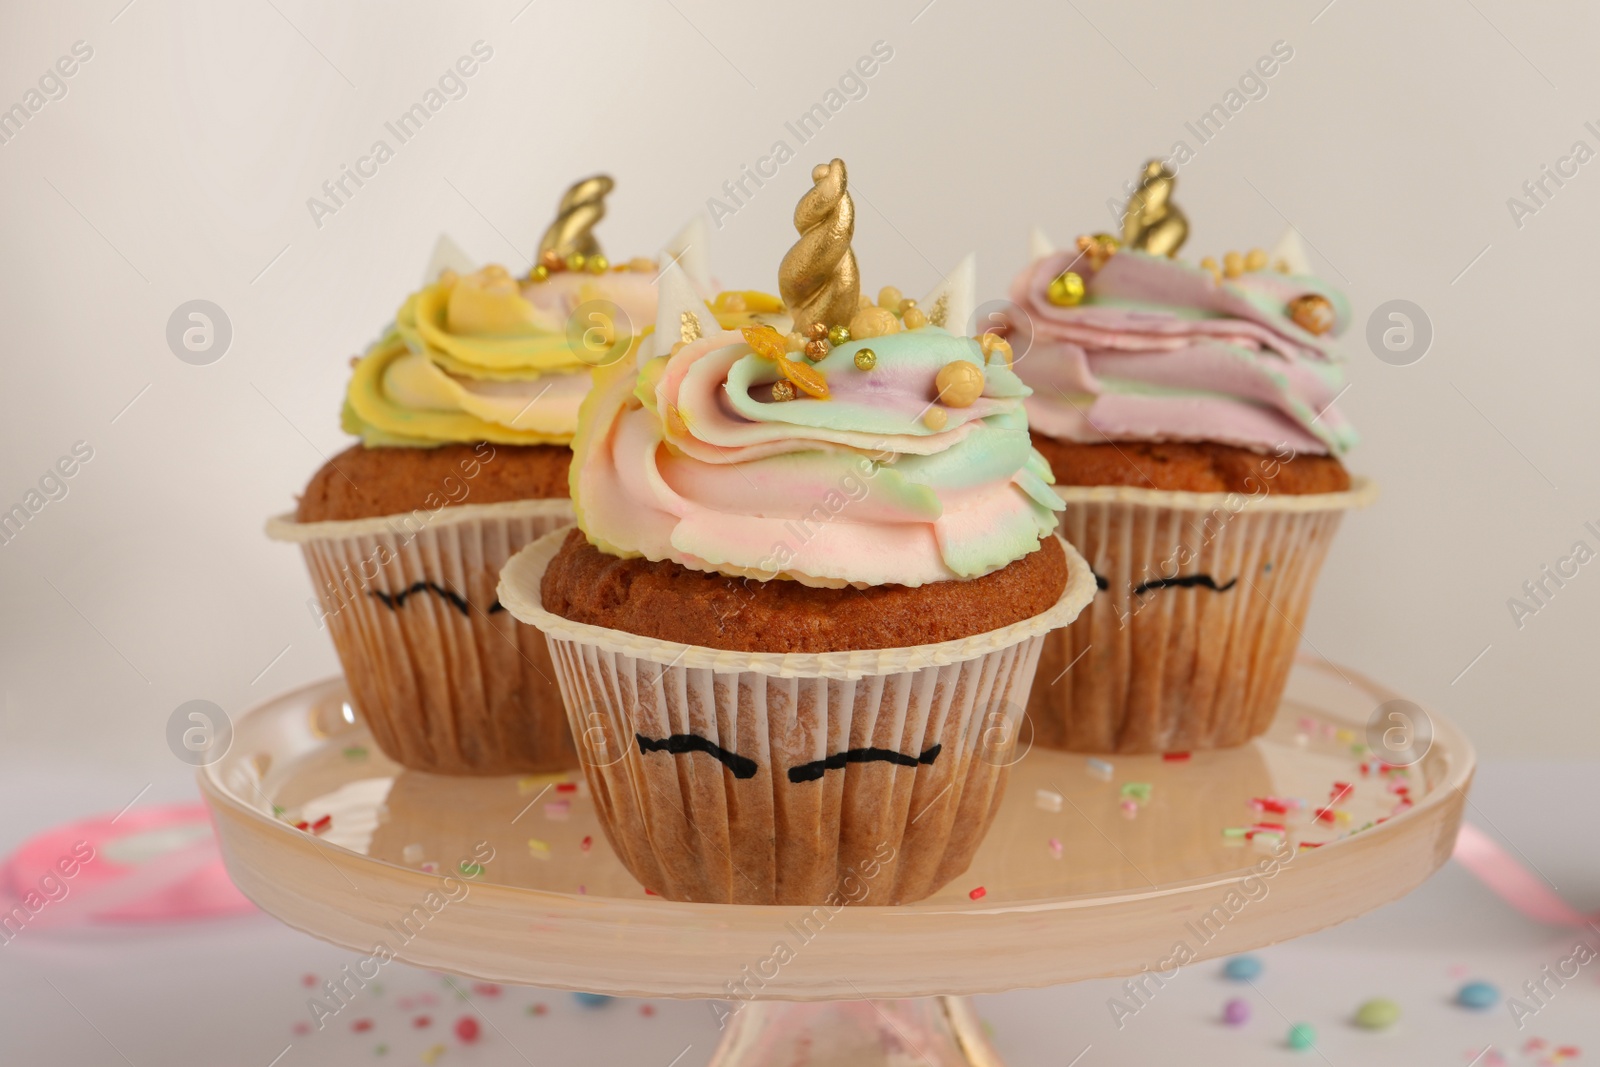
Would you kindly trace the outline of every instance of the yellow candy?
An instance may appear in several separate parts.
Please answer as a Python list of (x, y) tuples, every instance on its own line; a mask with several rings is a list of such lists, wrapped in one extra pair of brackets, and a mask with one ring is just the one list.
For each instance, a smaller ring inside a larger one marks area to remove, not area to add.
[(901, 330), (901, 322), (890, 310), (879, 307), (870, 307), (859, 310), (852, 318), (848, 326), (850, 336), (858, 340), (894, 334)]
[(932, 407), (922, 415), (922, 421), (928, 428), (937, 431), (943, 429), (947, 423), (948, 419), (947, 413), (942, 408)]
[(947, 406), (961, 408), (970, 406), (982, 395), (985, 383), (983, 371), (975, 364), (962, 360), (955, 360), (942, 367), (937, 374), (935, 382), (939, 401)]
[(1057, 306), (1069, 307), (1078, 305), (1086, 294), (1083, 278), (1074, 271), (1066, 271), (1052, 280), (1047, 289), (1047, 300)]

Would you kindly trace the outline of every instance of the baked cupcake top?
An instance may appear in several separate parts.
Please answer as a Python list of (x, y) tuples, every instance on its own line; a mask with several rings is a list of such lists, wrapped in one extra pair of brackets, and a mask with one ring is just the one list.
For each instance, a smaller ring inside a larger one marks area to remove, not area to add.
[(841, 161), (814, 170), (814, 185), (795, 212), (801, 238), (779, 274), (786, 312), (736, 330), (723, 329), (676, 269), (663, 276), (656, 330), (643, 365), (627, 360), (599, 371), (580, 417), (570, 484), (580, 526), (593, 544), (611, 555), (673, 561), (687, 568), (766, 580), (784, 577), (811, 586), (917, 585), (987, 575), (1031, 553), (1054, 528), (1059, 504), (1048, 466), (1031, 446), (1023, 400), (1030, 392), (1009, 366), (1009, 347), (992, 337), (984, 342), (952, 332), (971, 313), (973, 273), (970, 259), (919, 305), (885, 289), (877, 306), (861, 297), (849, 244), (854, 222)]
[(590, 231), (604, 213), (604, 195), (613, 187), (610, 177), (598, 176), (575, 183), (563, 198), (556, 219), (543, 237), (538, 262), (525, 278), (516, 278), (498, 264), (476, 270), (444, 269), (404, 301), (389, 329), (354, 364), (342, 416), (342, 426), (369, 446), (432, 446), (446, 443), (565, 444), (571, 441), (593, 366), (630, 345), (632, 334), (654, 319), (656, 263), (642, 258), (612, 267)]
[(1333, 341), (1350, 325), (1350, 310), (1343, 296), (1310, 272), (1292, 230), (1274, 257), (1259, 249), (1192, 264), (1175, 258), (1188, 226), (1170, 196), (1174, 177), (1153, 161), (1129, 205), (1122, 242), (1104, 233), (1080, 238), (1072, 250), (1055, 251), (1036, 232), (1034, 261), (1013, 281), (1010, 334), (1015, 342), (1031, 329), (1031, 342), (1017, 364), (1018, 373), (1035, 391), (1026, 404), (1034, 430), (1064, 441), (1212, 442), (1255, 450), (1338, 456), (1356, 444), (1357, 435), (1334, 403), (1346, 382)]

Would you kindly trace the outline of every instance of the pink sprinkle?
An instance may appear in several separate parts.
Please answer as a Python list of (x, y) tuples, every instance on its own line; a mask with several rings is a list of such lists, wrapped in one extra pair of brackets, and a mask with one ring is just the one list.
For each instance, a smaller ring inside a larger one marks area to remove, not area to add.
[(548, 1011), (547, 1005), (541, 1002), (533, 1005), (531, 1010), (533, 1015), (545, 1015)]
[(307, 973), (302, 976), (302, 985), (309, 988), (314, 986), (318, 983), (315, 974)]
[(419, 1015), (414, 1018), (412, 1022), (413, 1027), (419, 1029), (424, 1029), (430, 1027), (432, 1023), (431, 1017), (424, 1015)]
[(430, 861), (425, 861), (418, 866), (425, 873), (437, 873), (439, 866), (436, 862)]
[(1063, 852), (1063, 847), (1059, 839), (1053, 837), (1048, 840), (1048, 846), (1053, 856), (1058, 859), (1062, 858)]
[(556, 800), (545, 804), (545, 817), (554, 820), (564, 820), (570, 816), (571, 804), (569, 800)]
[(969, 898), (975, 901), (982, 898), (986, 895), (986, 889), (980, 885), (969, 892)]
[(578, 887), (578, 891), (580, 895), (586, 895), (586, 886), (581, 884)]
[(1178, 762), (1189, 761), (1191, 758), (1191, 752), (1170, 752), (1168, 753), (1163, 753), (1162, 757), (1163, 761), (1170, 762)]
[(648, 1018), (654, 1016), (655, 1012), (655, 1007), (650, 1004), (645, 1004), (640, 1007), (640, 1014)]
[(352, 1026), (352, 1030), (359, 1033), (370, 1031), (373, 1026), (372, 1020), (363, 1018), (353, 1021)]
[(1129, 818), (1133, 818), (1137, 815), (1138, 809), (1137, 803), (1132, 798), (1121, 802), (1120, 807), (1125, 817)]
[(491, 998), (500, 996), (502, 992), (502, 987), (497, 984), (484, 982), (473, 983), (472, 990), (478, 995)]
[(297, 1036), (302, 1036), (310, 1032), (310, 1025), (302, 1021), (294, 1024), (291, 1031)]
[(567, 782), (556, 783), (555, 790), (558, 794), (569, 793), (576, 793), (578, 787), (577, 783)]
[(478, 1021), (473, 1016), (463, 1016), (456, 1023), (454, 1029), (456, 1035), (461, 1042), (467, 1044), (475, 1043), (480, 1038), (480, 1027)]
[(1308, 734), (1316, 732), (1317, 724), (1315, 720), (1309, 717), (1301, 717), (1298, 721), (1298, 727), (1300, 731)]

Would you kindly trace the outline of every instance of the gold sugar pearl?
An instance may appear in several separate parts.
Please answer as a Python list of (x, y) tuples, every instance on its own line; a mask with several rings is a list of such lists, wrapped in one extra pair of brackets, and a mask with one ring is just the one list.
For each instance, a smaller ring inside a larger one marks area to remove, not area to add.
[(859, 310), (851, 320), (848, 326), (850, 336), (858, 340), (889, 335), (901, 331), (901, 322), (890, 310), (879, 307), (870, 307)]
[(812, 361), (819, 361), (827, 356), (830, 348), (829, 343), (824, 339), (816, 339), (805, 342), (804, 351), (805, 356)]
[(1221, 279), (1221, 274), (1219, 266), (1215, 258), (1210, 256), (1201, 258), (1198, 265), (1201, 269), (1205, 270), (1211, 274), (1214, 283), (1220, 283)]
[(771, 397), (774, 402), (782, 402), (791, 401), (796, 398), (797, 392), (794, 385), (786, 379), (773, 383), (771, 390)]
[(877, 361), (876, 353), (870, 348), (861, 348), (854, 354), (854, 363), (857, 369), (863, 371), (870, 371), (875, 368)]
[(936, 431), (941, 430), (945, 427), (948, 421), (948, 415), (943, 409), (936, 407), (931, 407), (922, 415), (922, 421), (928, 428)]
[(602, 254), (596, 254), (589, 257), (586, 263), (586, 267), (589, 272), (596, 274), (601, 274), (606, 272), (610, 268), (609, 260)]
[(1079, 305), (1085, 294), (1085, 288), (1082, 276), (1072, 271), (1066, 271), (1049, 282), (1046, 295), (1049, 302), (1057, 306), (1068, 307)]
[(1264, 249), (1254, 248), (1247, 253), (1245, 260), (1245, 270), (1253, 272), (1262, 270), (1268, 266), (1270, 257)]
[(530, 280), (536, 282), (542, 282), (548, 279), (550, 273), (549, 269), (542, 262), (531, 269), (529, 276)]
[(937, 373), (935, 383), (939, 401), (949, 407), (962, 408), (971, 406), (983, 393), (985, 383), (984, 372), (976, 364), (963, 360), (955, 360), (942, 367)]
[(1223, 258), (1223, 270), (1224, 276), (1230, 279), (1239, 277), (1244, 271), (1244, 258), (1238, 251), (1228, 251)]
[(848, 343), (851, 339), (851, 334), (847, 326), (839, 325), (833, 325), (828, 332), (827, 339), (832, 346), (837, 347)]
[(899, 289), (893, 286), (885, 286), (880, 289), (878, 296), (877, 306), (893, 311), (897, 311), (904, 296)]
[(567, 269), (574, 272), (582, 271), (585, 267), (587, 260), (583, 253), (575, 252), (570, 254), (566, 257), (565, 264)]
[(1321, 294), (1307, 293), (1295, 298), (1289, 302), (1286, 308), (1292, 321), (1308, 332), (1318, 336), (1328, 333), (1334, 326), (1336, 317), (1331, 302)]
[(814, 340), (819, 340), (825, 338), (827, 334), (827, 328), (826, 324), (819, 322), (813, 322), (804, 327), (801, 332), (809, 339)]
[(927, 315), (919, 308), (913, 306), (908, 308), (903, 312), (902, 323), (905, 329), (910, 330), (920, 329), (928, 324)]
[(918, 306), (917, 301), (911, 298), (902, 298), (895, 309), (897, 313), (903, 316), (907, 311)]

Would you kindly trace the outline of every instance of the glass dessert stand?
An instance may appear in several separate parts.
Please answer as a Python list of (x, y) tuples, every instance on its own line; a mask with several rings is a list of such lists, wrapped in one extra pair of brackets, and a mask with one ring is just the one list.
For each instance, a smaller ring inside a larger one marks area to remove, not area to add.
[[(1344, 667), (1302, 661), (1271, 729), (1249, 746), (1188, 757), (1088, 757), (1029, 748), (1025, 728), (1002, 809), (969, 870), (929, 899), (899, 907), (769, 907), (674, 903), (646, 893), (611, 853), (579, 774), (542, 778), (447, 778), (406, 771), (384, 757), (348, 705), (342, 679), (330, 680), (281, 696), (239, 718), (230, 751), (199, 773), (230, 873), (242, 892), (284, 923), (357, 952), (351, 971), (368, 976), (390, 958), (475, 979), (619, 995), (717, 1000), (724, 1036), (714, 1064), (999, 1064), (962, 995), (1149, 972), (1170, 977), (1180, 966), (1307, 934), (1393, 901), (1425, 880), (1451, 853), (1474, 766), (1472, 747), (1454, 727)], [(1431, 747), (1407, 767), (1393, 767), (1368, 755), (1369, 721), (1379, 723), (1372, 744), (1412, 745), (1431, 726)]]

